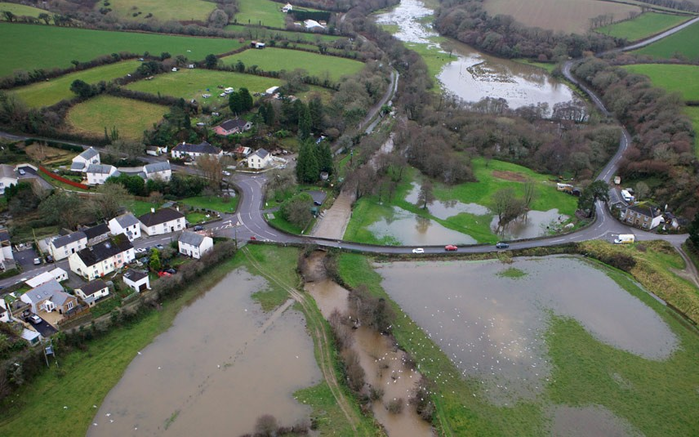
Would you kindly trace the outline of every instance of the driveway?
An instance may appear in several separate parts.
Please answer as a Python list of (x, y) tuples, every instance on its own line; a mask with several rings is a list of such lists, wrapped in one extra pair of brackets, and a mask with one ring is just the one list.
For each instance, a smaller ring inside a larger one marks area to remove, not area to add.
[(42, 322), (39, 324), (34, 324), (30, 322), (29, 323), (45, 338), (47, 338), (57, 332), (57, 329), (55, 328), (42, 318)]
[(22, 267), (25, 273), (29, 274), (31, 270), (40, 267), (38, 266), (34, 266), (33, 262), (34, 258), (39, 257), (39, 254), (31, 247), (22, 251), (14, 252), (14, 258), (16, 263)]

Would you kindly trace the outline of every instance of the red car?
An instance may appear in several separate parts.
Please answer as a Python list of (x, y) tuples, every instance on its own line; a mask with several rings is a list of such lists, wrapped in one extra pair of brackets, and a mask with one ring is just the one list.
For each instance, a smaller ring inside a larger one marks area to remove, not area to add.
[(158, 271), (158, 276), (161, 277), (167, 277), (172, 276), (172, 274), (166, 271), (160, 271), (159, 273)]
[(446, 251), (457, 251), (458, 249), (458, 247), (454, 245), (446, 245), (445, 248)]

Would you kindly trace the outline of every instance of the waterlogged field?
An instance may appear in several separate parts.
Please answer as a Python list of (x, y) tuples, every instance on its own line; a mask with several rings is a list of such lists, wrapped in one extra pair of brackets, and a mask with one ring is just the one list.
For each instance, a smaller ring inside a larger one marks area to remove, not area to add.
[(589, 0), (485, 0), (484, 5), (486, 11), (493, 15), (502, 14), (509, 15), (527, 26), (566, 32), (585, 33), (589, 28), (589, 19), (604, 14), (613, 14), (616, 21), (628, 17), (629, 12), (641, 12), (639, 7), (617, 3)]
[(262, 50), (247, 50), (241, 53), (221, 58), (226, 64), (233, 65), (241, 60), (247, 68), (255, 65), (262, 71), (292, 71), (296, 69), (304, 69), (311, 75), (322, 79), (325, 75), (332, 80), (337, 81), (343, 76), (357, 74), (365, 65), (361, 62), (349, 59), (294, 50), (287, 50), (276, 48), (266, 48)]
[(201, 0), (108, 0), (109, 5), (105, 5), (106, 1), (100, 1), (95, 5), (95, 9), (109, 8), (120, 17), (135, 20), (147, 21), (151, 19), (157, 20), (162, 22), (171, 21), (203, 21), (205, 23), (215, 8), (215, 3)]
[(285, 15), (281, 10), (283, 4), (274, 2), (267, 0), (238, 0), (238, 5), (239, 11), (232, 20), (236, 23), (244, 25), (251, 24), (283, 29), (285, 26)]
[(688, 20), (690, 17), (686, 16), (656, 13), (644, 13), (633, 19), (595, 29), (595, 31), (606, 35), (621, 38), (625, 38), (629, 41), (637, 41), (655, 35), (680, 24)]
[(69, 89), (74, 80), (81, 80), (91, 84), (95, 84), (101, 81), (109, 82), (114, 79), (125, 76), (130, 73), (134, 72), (141, 63), (135, 60), (131, 60), (98, 67), (87, 70), (77, 72), (55, 78), (48, 81), (40, 82), (20, 88), (13, 89), (11, 92), (21, 99), (25, 103), (30, 107), (39, 107), (52, 105), (64, 99), (69, 99), (75, 97), (75, 94)]
[(699, 80), (695, 80), (699, 77), (699, 66), (691, 65), (649, 64), (638, 64), (623, 66), (626, 70), (634, 73), (648, 76), (654, 85), (665, 89), (669, 92), (679, 92), (684, 100), (699, 100)]
[(0, 57), (4, 60), (0, 65), (0, 76), (8, 75), (19, 69), (30, 71), (36, 69), (63, 68), (70, 67), (72, 59), (84, 62), (100, 56), (123, 51), (140, 54), (146, 52), (157, 54), (168, 51), (173, 57), (180, 54), (186, 56), (191, 60), (202, 60), (209, 54), (219, 54), (234, 50), (242, 45), (238, 40), (215, 38), (201, 38), (154, 34), (102, 31), (74, 28), (0, 23)]
[(651, 56), (655, 58), (667, 59), (679, 55), (691, 60), (695, 61), (699, 59), (699, 44), (696, 43), (699, 41), (699, 22), (694, 24), (678, 32), (650, 45), (635, 51), (633, 53)]
[(113, 128), (118, 129), (119, 137), (134, 140), (141, 140), (144, 130), (152, 128), (153, 124), (159, 122), (168, 111), (167, 107), (135, 100), (102, 95), (72, 107), (68, 112), (66, 120), (72, 131), (93, 136), (103, 136), (105, 131), (111, 132)]

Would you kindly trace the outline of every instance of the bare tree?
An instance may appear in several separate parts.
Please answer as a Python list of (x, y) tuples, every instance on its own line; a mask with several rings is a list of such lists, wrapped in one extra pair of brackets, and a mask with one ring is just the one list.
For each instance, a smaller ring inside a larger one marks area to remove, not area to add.
[(97, 193), (90, 200), (90, 206), (97, 219), (111, 219), (117, 215), (126, 201), (132, 198), (124, 186), (118, 183), (107, 183), (97, 187), (95, 191)]
[(258, 435), (266, 437), (274, 436), (278, 428), (277, 419), (273, 416), (269, 414), (266, 414), (259, 417), (256, 422), (255, 429), (255, 435)]
[(491, 208), (498, 217), (498, 227), (503, 230), (510, 222), (516, 219), (521, 215), (526, 212), (526, 209), (523, 200), (516, 197), (514, 191), (511, 187), (501, 189), (494, 193)]
[(524, 192), (523, 203), (526, 210), (530, 209), (532, 204), (535, 199), (536, 193), (536, 188), (535, 181), (531, 178), (527, 178), (524, 184)]
[(433, 187), (430, 181), (427, 180), (422, 183), (418, 196), (418, 205), (423, 205), (421, 206), (423, 209), (427, 209), (428, 204), (432, 204), (434, 202), (435, 198), (433, 191)]
[(650, 188), (649, 187), (646, 183), (642, 181), (637, 183), (635, 189), (636, 187), (635, 195), (636, 199), (640, 201), (640, 200), (644, 199), (648, 196), (650, 192)]
[(202, 175), (209, 183), (209, 185), (214, 191), (218, 193), (223, 179), (223, 164), (222, 160), (216, 157), (208, 155), (202, 155), (196, 159), (196, 164)]

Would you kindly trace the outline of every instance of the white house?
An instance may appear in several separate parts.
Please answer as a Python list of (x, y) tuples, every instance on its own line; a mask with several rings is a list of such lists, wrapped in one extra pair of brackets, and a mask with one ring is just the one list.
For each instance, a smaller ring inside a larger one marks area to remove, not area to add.
[(7, 264), (11, 264), (14, 263), (14, 259), (9, 232), (5, 229), (0, 229), (0, 270), (3, 270), (7, 268)]
[(0, 164), (0, 196), (4, 194), (5, 189), (11, 185), (15, 185), (19, 182), (14, 167), (10, 165), (4, 164)]
[(99, 185), (104, 184), (109, 177), (113, 176), (118, 177), (120, 173), (115, 166), (110, 165), (94, 164), (90, 164), (85, 171), (86, 176), (88, 185)]
[(77, 231), (67, 235), (54, 238), (49, 245), (49, 251), (56, 262), (69, 256), (87, 247), (87, 237), (85, 233), (81, 231)]
[(262, 169), (271, 163), (272, 157), (270, 153), (264, 149), (258, 149), (256, 152), (246, 158), (247, 164), (249, 168), (254, 169)]
[(213, 249), (213, 238), (189, 231), (183, 231), (179, 238), (178, 243), (179, 253), (198, 259), (207, 252)]
[(110, 220), (108, 224), (110, 231), (113, 235), (125, 234), (130, 241), (134, 240), (141, 237), (141, 232), (140, 223), (138, 219), (130, 213), (127, 213)]
[(73, 254), (68, 258), (71, 271), (90, 280), (102, 277), (118, 269), (131, 262), (135, 259), (135, 252), (131, 243), (127, 237), (123, 234), (111, 238), (107, 240)]
[(88, 306), (94, 306), (97, 301), (109, 295), (109, 288), (105, 282), (99, 279), (95, 279), (97, 280), (92, 281), (87, 284), (75, 289), (76, 295), (82, 298), (84, 302), (88, 304)]
[(169, 182), (171, 178), (172, 173), (171, 168), (169, 161), (160, 162), (148, 164), (143, 167), (143, 171), (146, 177), (146, 180), (160, 180), (164, 182)]
[(147, 155), (156, 156), (160, 156), (160, 155), (168, 153), (167, 147), (155, 146), (150, 146), (146, 147), (146, 153)]
[(310, 19), (308, 19), (304, 21), (304, 26), (308, 29), (325, 29), (325, 26), (318, 22), (318, 21)]
[(88, 241), (87, 242), (88, 246), (92, 245), (105, 240), (110, 237), (110, 229), (106, 223), (102, 223), (88, 228), (84, 228), (80, 230), (85, 233)]
[(631, 224), (640, 228), (649, 229), (653, 229), (664, 222), (664, 218), (659, 208), (654, 208), (649, 206), (635, 205), (621, 210), (620, 217), (621, 220)]
[(91, 164), (95, 164), (99, 165), (101, 163), (99, 154), (94, 148), (90, 147), (72, 159), (71, 171), (81, 172), (85, 172)]
[(282, 6), (282, 11), (283, 13), (287, 13), (293, 10), (293, 6), (289, 3), (287, 3), (283, 8)]
[(147, 273), (142, 271), (130, 269), (124, 273), (123, 278), (124, 283), (135, 291), (140, 292), (150, 288), (149, 277)]
[(33, 313), (38, 314), (42, 311), (47, 312), (57, 311), (61, 314), (65, 314), (78, 307), (77, 299), (73, 296), (65, 292), (60, 284), (54, 279), (38, 286), (25, 293), (19, 298), (24, 302), (30, 305)]
[(8, 322), (12, 320), (12, 318), (10, 313), (7, 309), (7, 305), (4, 299), (5, 298), (0, 298), (0, 322), (8, 323)]
[(62, 282), (68, 279), (68, 275), (66, 271), (60, 268), (55, 268), (55, 269), (42, 273), (26, 281), (24, 283), (33, 288), (50, 281), (55, 280), (58, 282)]
[(170, 208), (164, 208), (157, 211), (151, 208), (151, 213), (145, 214), (139, 217), (140, 225), (142, 232), (149, 236), (152, 236), (180, 231), (186, 228), (185, 216), (180, 212)]
[(172, 148), (171, 153), (171, 157), (178, 159), (184, 159), (186, 158), (195, 159), (200, 156), (207, 155), (214, 156), (220, 158), (222, 155), (222, 150), (205, 141), (199, 144), (189, 144), (184, 142)]

